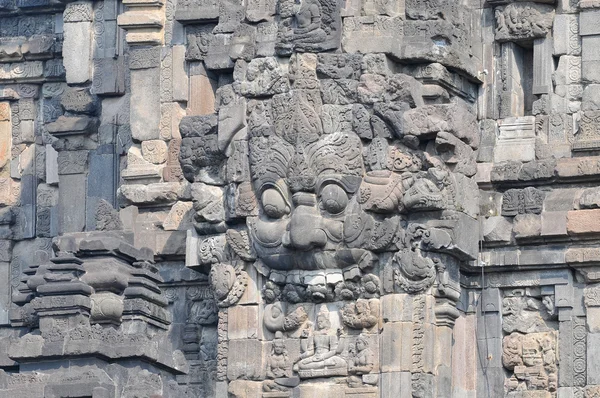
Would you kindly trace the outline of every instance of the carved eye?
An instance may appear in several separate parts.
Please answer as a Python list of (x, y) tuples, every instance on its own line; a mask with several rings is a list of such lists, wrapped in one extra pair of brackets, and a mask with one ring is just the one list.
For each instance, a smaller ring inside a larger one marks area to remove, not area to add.
[(280, 192), (275, 189), (267, 189), (262, 193), (261, 202), (262, 200), (263, 209), (266, 215), (271, 218), (280, 218), (286, 214), (288, 214), (290, 210), (286, 202)]
[(331, 184), (323, 188), (321, 192), (321, 203), (323, 208), (328, 212), (335, 215), (340, 213), (345, 210), (348, 202), (348, 198), (346, 192), (339, 186), (335, 184)]

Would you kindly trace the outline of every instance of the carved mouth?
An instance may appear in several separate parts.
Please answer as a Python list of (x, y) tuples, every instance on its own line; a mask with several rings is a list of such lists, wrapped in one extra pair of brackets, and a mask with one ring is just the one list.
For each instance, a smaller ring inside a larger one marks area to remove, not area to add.
[(270, 268), (276, 270), (290, 270), (294, 269), (307, 270), (315, 270), (337, 268), (343, 268), (346, 264), (340, 264), (336, 256), (336, 251), (332, 250), (314, 250), (301, 252), (285, 250), (285, 249), (276, 253), (268, 254), (260, 256), (261, 260)]

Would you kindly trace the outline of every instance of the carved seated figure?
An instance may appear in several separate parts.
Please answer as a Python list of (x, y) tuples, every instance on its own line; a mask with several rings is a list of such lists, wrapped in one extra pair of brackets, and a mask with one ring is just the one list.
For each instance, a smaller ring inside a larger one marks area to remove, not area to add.
[(349, 364), (349, 373), (358, 375), (370, 373), (373, 369), (374, 366), (373, 353), (369, 348), (369, 344), (367, 339), (361, 335), (357, 339), (355, 345), (356, 350), (354, 353), (354, 355)]
[(271, 356), (269, 356), (266, 374), (268, 378), (274, 379), (286, 377), (291, 377), (292, 369), (291, 365), (281, 332), (278, 332), (273, 340), (272, 345)]
[(284, 340), (282, 332), (277, 332), (272, 343), (271, 354), (267, 361), (266, 377), (270, 380), (263, 381), (263, 391), (267, 392), (282, 391), (287, 391), (289, 388), (294, 387), (298, 384), (299, 380), (297, 377), (292, 377), (292, 366)]
[(335, 334), (331, 334), (331, 324), (329, 318), (329, 312), (323, 305), (317, 317), (317, 329), (312, 337), (305, 335), (301, 342), (301, 349), (302, 353), (299, 360), (294, 367), (301, 378), (310, 378), (334, 376), (345, 376), (348, 374), (347, 363), (340, 355), (343, 350), (343, 345), (339, 344), (338, 338)]
[(321, 27), (321, 7), (318, 0), (303, 0), (296, 14), (296, 18), (297, 26), (294, 30), (294, 42), (297, 44), (310, 44), (322, 42), (326, 39), (326, 33)]

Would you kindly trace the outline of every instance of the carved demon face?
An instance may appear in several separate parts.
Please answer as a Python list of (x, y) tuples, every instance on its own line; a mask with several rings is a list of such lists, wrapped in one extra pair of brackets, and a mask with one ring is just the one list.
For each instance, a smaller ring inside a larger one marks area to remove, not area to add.
[(196, 256), (188, 256), (188, 265), (211, 271), (221, 305), (234, 301), (244, 285), (244, 268), (251, 262), (266, 279), (263, 296), (268, 303), (280, 299), (293, 303), (303, 302), (308, 296), (317, 301), (331, 301), (335, 298), (375, 297), (381, 288), (377, 274), (384, 268), (394, 268), (385, 277), (404, 291), (419, 292), (431, 287), (437, 275), (444, 272), (442, 263), (435, 256), (442, 252), (468, 258), (470, 254), (453, 246), (452, 228), (476, 212), (456, 198), (474, 189), (466, 177), (474, 174), (475, 159), (472, 149), (454, 125), (444, 120), (452, 118), (459, 105), (428, 106), (416, 97), (418, 82), (407, 75), (397, 74), (390, 78), (369, 73), (358, 79), (361, 67), (354, 56), (335, 62), (349, 67), (342, 76), (355, 78), (321, 79), (318, 74), (337, 76), (339, 71), (327, 68), (329, 61), (320, 63), (314, 54), (293, 55), (287, 64), (268, 58), (236, 64), (233, 84), (220, 87), (218, 115), (185, 117), (181, 122), (182, 146), (180, 158), (184, 176), (193, 183), (194, 216)]
[(350, 250), (353, 233), (359, 210), (356, 195), (364, 174), (360, 139), (354, 133), (335, 133), (317, 139), (312, 142), (302, 142), (292, 143), (276, 135), (268, 137), (255, 137), (250, 140), (250, 157), (254, 186), (260, 205), (259, 216), (249, 219), (250, 234), (259, 258), (270, 268), (279, 270), (341, 268), (359, 259), (352, 257), (357, 255)]

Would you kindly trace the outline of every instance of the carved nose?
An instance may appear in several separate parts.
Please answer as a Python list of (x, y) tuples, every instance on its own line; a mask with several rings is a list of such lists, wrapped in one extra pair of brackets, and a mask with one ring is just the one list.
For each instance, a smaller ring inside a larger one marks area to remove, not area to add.
[(292, 225), (290, 229), (288, 242), (291, 247), (301, 250), (308, 250), (319, 247), (324, 247), (327, 242), (327, 234), (314, 223), (319, 221), (311, 217), (305, 217), (296, 225)]
[(322, 228), (322, 218), (316, 208), (316, 198), (311, 194), (303, 194), (300, 196), (294, 195), (294, 201), (296, 205), (289, 224), (288, 225), (289, 232), (283, 238), (283, 245), (300, 250), (308, 250), (325, 246), (327, 242), (327, 236), (325, 232)]

